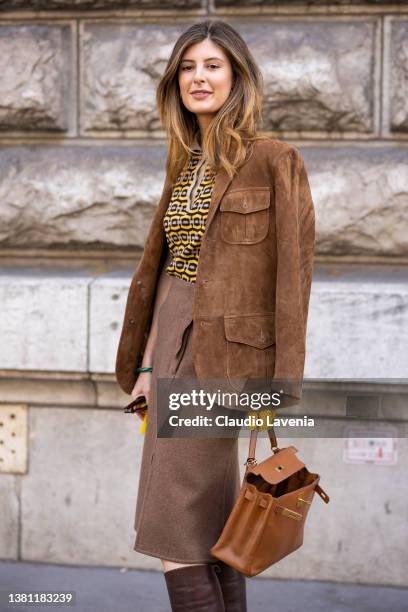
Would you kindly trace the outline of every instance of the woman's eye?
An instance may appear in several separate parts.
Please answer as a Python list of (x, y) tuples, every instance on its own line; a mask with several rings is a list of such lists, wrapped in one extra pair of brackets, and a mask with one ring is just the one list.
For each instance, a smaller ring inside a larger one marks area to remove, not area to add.
[[(183, 66), (182, 69), (183, 71), (188, 70), (193, 66)], [(214, 64), (210, 64), (209, 67), (212, 68), (219, 68), (219, 66)]]

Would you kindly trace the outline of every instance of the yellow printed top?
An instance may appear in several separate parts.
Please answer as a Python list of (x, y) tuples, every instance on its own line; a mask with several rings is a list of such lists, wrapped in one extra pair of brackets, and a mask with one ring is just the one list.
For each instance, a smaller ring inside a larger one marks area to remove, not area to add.
[(186, 164), (176, 181), (168, 207), (163, 220), (164, 229), (171, 256), (171, 263), (165, 267), (166, 273), (176, 276), (188, 282), (195, 282), (197, 270), (201, 239), (204, 232), (215, 178), (215, 173), (209, 168), (196, 139), (193, 145), (193, 151)]

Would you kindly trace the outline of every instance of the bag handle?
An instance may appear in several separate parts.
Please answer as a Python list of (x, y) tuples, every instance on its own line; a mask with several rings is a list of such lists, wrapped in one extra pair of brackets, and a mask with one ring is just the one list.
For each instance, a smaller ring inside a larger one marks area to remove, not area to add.
[[(258, 428), (255, 428), (251, 430), (249, 446), (248, 455), (247, 459), (244, 465), (246, 465), (246, 474), (249, 468), (257, 464), (255, 456)], [(277, 440), (275, 432), (273, 427), (268, 430), (268, 434), (270, 439), (271, 447), (273, 453), (277, 453), (280, 449), (277, 445)]]

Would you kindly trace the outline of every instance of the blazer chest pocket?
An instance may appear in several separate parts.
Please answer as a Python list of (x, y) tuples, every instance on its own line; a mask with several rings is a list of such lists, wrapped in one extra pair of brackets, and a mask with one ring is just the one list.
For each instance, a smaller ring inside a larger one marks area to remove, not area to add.
[(274, 373), (276, 345), (275, 326), (275, 312), (259, 313), (241, 315), (224, 315), (224, 326), (227, 343), (227, 373), (230, 380), (236, 378), (260, 378), (266, 381), (271, 379)]
[(266, 238), (269, 227), (270, 203), (270, 192), (269, 187), (249, 190), (237, 190), (226, 194), (222, 200), (220, 206), (220, 223), (221, 239), (226, 242), (232, 244), (253, 244), (261, 241)]

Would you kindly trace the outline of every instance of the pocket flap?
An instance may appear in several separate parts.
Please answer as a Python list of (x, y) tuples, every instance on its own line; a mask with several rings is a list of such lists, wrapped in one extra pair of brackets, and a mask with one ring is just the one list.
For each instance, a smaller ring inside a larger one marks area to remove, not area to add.
[(226, 339), (233, 342), (238, 342), (250, 345), (259, 348), (265, 348), (275, 343), (275, 312), (264, 314), (228, 315), (224, 315), (224, 322)]
[(235, 191), (225, 194), (220, 205), (220, 210), (224, 212), (229, 211), (241, 213), (245, 214), (266, 209), (270, 206), (270, 189), (263, 189), (261, 190), (250, 190)]

